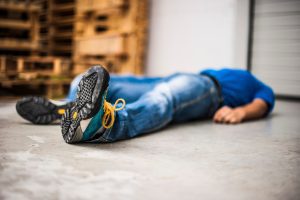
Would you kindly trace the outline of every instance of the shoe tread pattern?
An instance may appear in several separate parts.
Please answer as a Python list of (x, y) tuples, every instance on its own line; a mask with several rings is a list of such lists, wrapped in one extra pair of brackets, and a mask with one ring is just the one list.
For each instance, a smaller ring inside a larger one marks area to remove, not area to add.
[(57, 119), (61, 116), (55, 113), (56, 109), (57, 111), (57, 106), (53, 104), (46, 99), (42, 97), (34, 96), (28, 96), (30, 97), (25, 97), (18, 101), (16, 105), (16, 109), (18, 113), (21, 116), (25, 119), (35, 124), (48, 124)]
[[(77, 142), (81, 139), (82, 133), (80, 126), (80, 121), (84, 119), (88, 119), (92, 117), (99, 111), (102, 104), (102, 98), (108, 86), (109, 76), (108, 72), (102, 67), (94, 66), (88, 70), (79, 83), (77, 90), (77, 94), (74, 106), (66, 111), (62, 120), (61, 126), (62, 128), (62, 132), (64, 140), (68, 143), (73, 143)], [(73, 116), (76, 111), (77, 113), (77, 118), (73, 119), (72, 115)], [(76, 129), (80, 128), (80, 131)]]

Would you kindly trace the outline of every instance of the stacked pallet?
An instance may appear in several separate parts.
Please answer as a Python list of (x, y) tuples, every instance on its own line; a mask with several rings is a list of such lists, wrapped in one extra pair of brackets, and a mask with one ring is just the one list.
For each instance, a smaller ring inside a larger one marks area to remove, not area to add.
[(49, 34), (49, 45), (50, 55), (58, 56), (71, 57), (73, 49), (72, 47), (73, 39), (73, 29), (75, 9), (75, 0), (48, 0), (48, 15), (50, 24), (49, 29), (50, 27)]
[(40, 7), (34, 4), (22, 1), (0, 1), (0, 62), (0, 78), (3, 79), (15, 77), (17, 72), (16, 68), (17, 58), (15, 57), (20, 55), (24, 56), (28, 56), (33, 55), (37, 53), (39, 48), (39, 20), (38, 18), (40, 10)]
[(27, 54), (27, 55), (35, 53), (39, 47), (39, 25), (38, 14), (40, 10), (38, 6), (24, 2), (8, 1), (0, 1), (0, 54), (12, 55)]
[(7, 88), (20, 85), (27, 85), (35, 87), (38, 86), (46, 86), (46, 95), (51, 98), (57, 96), (63, 96), (64, 92), (63, 88), (70, 83), (71, 79), (69, 77), (70, 67), (70, 63), (69, 59), (65, 59), (54, 57), (47, 56), (47, 57), (32, 56), (26, 57), (14, 57), (0, 56), (0, 79), (1, 81), (0, 86)]
[(130, 73), (141, 74), (143, 71), (143, 65), (147, 23), (147, 0), (77, 0), (76, 7), (74, 47), (74, 53), (73, 57), (74, 67), (74, 73), (77, 74), (83, 72), (90, 66), (96, 64), (102, 64), (107, 67), (109, 71), (119, 73)]
[(75, 12), (75, 0), (36, 0), (34, 1), (42, 7), (42, 11), (39, 17), (41, 25), (40, 31), (41, 37), (40, 43), (42, 48), (40, 50), (40, 55), (45, 55), (65, 57), (71, 57), (72, 55), (73, 47), (72, 49), (73, 37), (74, 14)]
[[(69, 84), (71, 79), (69, 77), (71, 69), (70, 59), (51, 56), (50, 51), (43, 52), (43, 50), (48, 48), (49, 41), (48, 26), (50, 22), (45, 11), (47, 11), (49, 2), (44, 0), (32, 1), (14, 0), (16, 1), (0, 1), (0, 86), (7, 88), (18, 86), (34, 87), (34, 88), (42, 86), (42, 87), (46, 88), (46, 94), (50, 97), (62, 95), (63, 91), (62, 88)], [(46, 35), (40, 33), (45, 29)], [(68, 53), (70, 57), (71, 48), (69, 46), (69, 51)], [(39, 22), (44, 22), (42, 27)]]

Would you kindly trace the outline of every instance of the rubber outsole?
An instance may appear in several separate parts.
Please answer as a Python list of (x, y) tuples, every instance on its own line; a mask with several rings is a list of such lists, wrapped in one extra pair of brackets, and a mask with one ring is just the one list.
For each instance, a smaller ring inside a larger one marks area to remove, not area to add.
[(77, 95), (74, 106), (66, 111), (62, 118), (61, 125), (62, 135), (66, 143), (75, 143), (80, 141), (82, 137), (82, 132), (80, 126), (80, 121), (84, 119), (88, 119), (94, 116), (100, 109), (103, 103), (103, 94), (104, 96), (108, 87), (109, 79), (109, 74), (101, 65), (97, 65), (92, 67), (85, 73), (78, 86), (77, 91)]
[(56, 120), (60, 119), (62, 115), (60, 114), (59, 110), (62, 109), (66, 109), (67, 107), (71, 107), (71, 103), (62, 106), (58, 106), (52, 103), (47, 99), (43, 97), (35, 96), (29, 96), (27, 97), (23, 97), (21, 100), (17, 101), (16, 106), (17, 113), (23, 118), (35, 124), (49, 124)]

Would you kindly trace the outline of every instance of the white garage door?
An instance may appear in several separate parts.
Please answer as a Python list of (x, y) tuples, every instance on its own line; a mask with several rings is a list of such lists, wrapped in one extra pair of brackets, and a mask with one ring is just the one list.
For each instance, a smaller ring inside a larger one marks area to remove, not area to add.
[(252, 63), (251, 70), (254, 74), (272, 87), (277, 95), (283, 95), (300, 97), (300, 0), (256, 0), (254, 8), (253, 40), (252, 53)]

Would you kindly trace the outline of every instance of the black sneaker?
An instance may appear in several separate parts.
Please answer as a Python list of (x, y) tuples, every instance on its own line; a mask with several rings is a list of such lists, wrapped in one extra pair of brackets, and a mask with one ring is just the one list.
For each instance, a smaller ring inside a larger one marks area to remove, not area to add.
[(72, 106), (72, 103), (67, 103), (63, 102), (63, 103), (64, 104), (60, 105), (54, 103), (50, 100), (43, 97), (35, 96), (31, 96), (27, 97), (24, 97), (16, 103), (16, 109), (19, 115), (25, 119), (35, 124), (49, 124), (56, 120), (60, 119), (64, 113), (67, 108)]
[(101, 66), (93, 66), (85, 73), (78, 86), (77, 95), (74, 105), (70, 108), (66, 110), (65, 114), (63, 115), (61, 123), (62, 135), (66, 143), (75, 143), (81, 141), (83, 134), (80, 124), (81, 120), (92, 118), (95, 114), (96, 115), (103, 106), (105, 99), (108, 87), (110, 77), (108, 72)]

